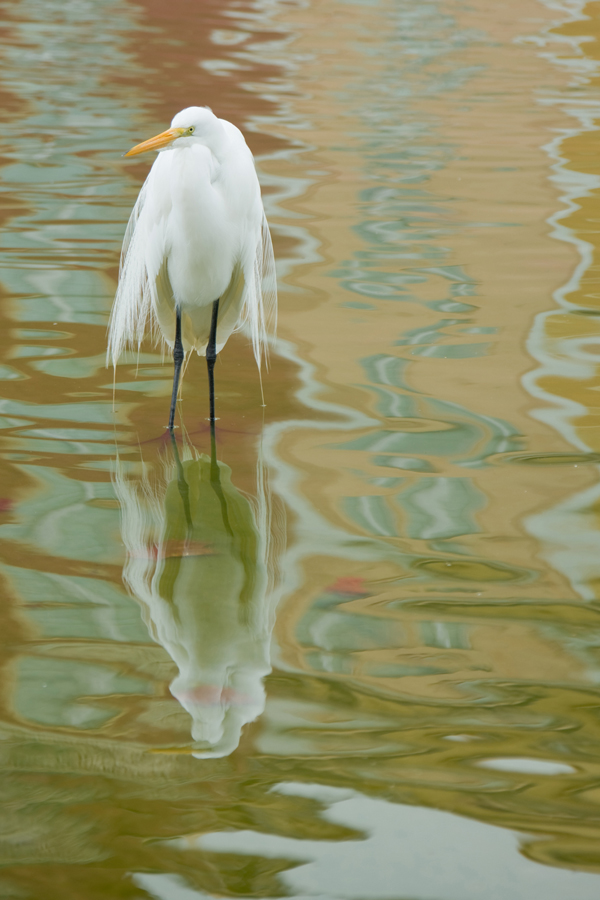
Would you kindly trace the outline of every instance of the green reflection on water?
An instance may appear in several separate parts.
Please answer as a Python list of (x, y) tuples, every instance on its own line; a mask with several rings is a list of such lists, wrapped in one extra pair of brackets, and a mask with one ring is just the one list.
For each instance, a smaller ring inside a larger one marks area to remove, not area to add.
[(143, 682), (122, 676), (104, 666), (73, 660), (57, 660), (45, 658), (22, 656), (17, 669), (18, 686), (14, 699), (15, 714), (38, 724), (82, 729), (97, 728), (115, 715), (117, 709), (98, 708), (81, 701), (81, 697), (100, 696), (137, 693), (147, 688)]

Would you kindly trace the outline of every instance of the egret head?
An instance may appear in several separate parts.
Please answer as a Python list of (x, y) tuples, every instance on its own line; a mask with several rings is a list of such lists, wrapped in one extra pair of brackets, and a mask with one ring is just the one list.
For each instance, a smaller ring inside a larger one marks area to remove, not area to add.
[(170, 128), (154, 137), (135, 146), (124, 155), (127, 156), (137, 155), (152, 150), (163, 150), (178, 147), (182, 147), (195, 143), (209, 144), (210, 140), (218, 134), (221, 128), (220, 121), (208, 107), (189, 107), (176, 114), (172, 121)]

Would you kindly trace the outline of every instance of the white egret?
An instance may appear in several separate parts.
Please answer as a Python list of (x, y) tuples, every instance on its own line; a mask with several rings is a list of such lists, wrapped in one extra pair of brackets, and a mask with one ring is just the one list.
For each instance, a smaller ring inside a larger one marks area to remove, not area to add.
[(173, 430), (180, 375), (185, 354), (193, 349), (207, 358), (211, 429), (214, 425), (214, 362), (232, 332), (243, 327), (250, 335), (260, 374), (262, 356), (267, 356), (267, 335), (276, 325), (276, 286), (273, 251), (252, 154), (239, 129), (207, 108), (190, 107), (176, 114), (168, 130), (132, 148), (125, 156), (132, 156), (152, 150), (159, 151), (131, 214), (124, 239), (119, 280), (109, 326), (108, 355), (114, 366), (126, 347), (139, 347), (147, 329), (173, 349), (174, 377), (168, 429)]

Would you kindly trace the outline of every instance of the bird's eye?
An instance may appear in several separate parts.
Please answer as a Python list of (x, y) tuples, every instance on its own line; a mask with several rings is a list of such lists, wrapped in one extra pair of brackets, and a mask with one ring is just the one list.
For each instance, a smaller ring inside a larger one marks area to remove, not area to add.
[(195, 130), (195, 128), (196, 127), (192, 126), (188, 128), (188, 134), (193, 134)]

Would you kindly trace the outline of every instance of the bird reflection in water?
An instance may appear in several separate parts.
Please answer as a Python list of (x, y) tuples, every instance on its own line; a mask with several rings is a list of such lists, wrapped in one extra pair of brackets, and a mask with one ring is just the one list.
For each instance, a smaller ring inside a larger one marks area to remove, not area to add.
[(127, 479), (119, 462), (113, 480), (122, 511), (122, 536), (128, 554), (123, 571), (124, 584), (140, 605), (151, 637), (163, 646), (180, 671), (169, 687), (172, 694), (192, 717), (193, 754), (198, 757), (225, 757), (237, 748), (244, 725), (256, 719), (264, 710), (266, 698), (263, 680), (270, 671), (270, 642), (274, 619), (275, 594), (270, 561), (276, 557), (271, 532), (271, 498), (262, 464), (257, 466), (257, 497), (251, 499), (232, 484), (230, 467), (218, 460), (213, 436), (211, 457), (196, 454), (185, 441), (182, 456), (172, 436), (170, 457), (163, 459), (163, 481), (152, 486), (146, 468), (141, 482)]

